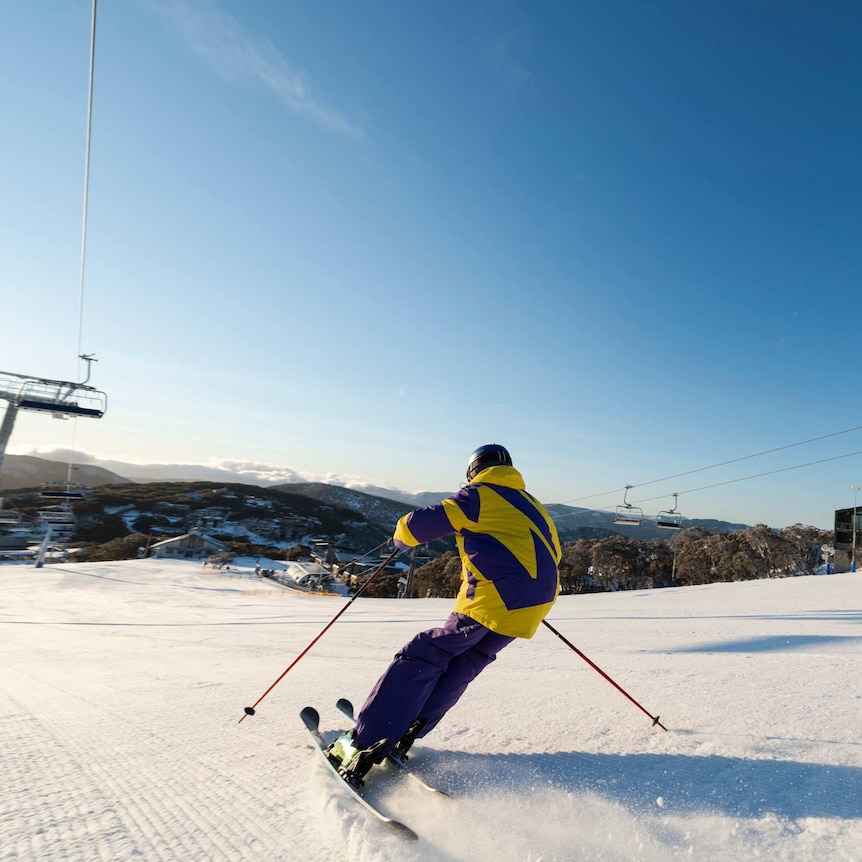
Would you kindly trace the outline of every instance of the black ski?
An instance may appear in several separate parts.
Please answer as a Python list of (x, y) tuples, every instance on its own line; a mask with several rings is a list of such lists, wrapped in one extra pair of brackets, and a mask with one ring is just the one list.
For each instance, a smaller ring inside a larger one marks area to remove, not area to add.
[[(409, 768), (406, 760), (390, 754), (386, 758), (388, 762), (409, 776), (410, 779), (418, 784), (427, 791), (441, 796), (450, 797), (450, 794), (445, 791), (432, 786), (428, 784)], [(355, 717), (353, 705), (347, 698), (339, 698), (336, 704), (337, 708), (353, 723), (355, 723)]]
[(316, 749), (327, 766), (330, 773), (349, 794), (368, 812), (386, 826), (402, 837), (413, 840), (417, 840), (418, 836), (414, 831), (404, 824), (386, 815), (362, 795), (361, 790), (355, 788), (342, 778), (333, 764), (326, 755), (324, 750), (326, 746), (319, 729), (319, 713), (312, 706), (306, 706), (300, 713), (301, 719), (313, 742)]

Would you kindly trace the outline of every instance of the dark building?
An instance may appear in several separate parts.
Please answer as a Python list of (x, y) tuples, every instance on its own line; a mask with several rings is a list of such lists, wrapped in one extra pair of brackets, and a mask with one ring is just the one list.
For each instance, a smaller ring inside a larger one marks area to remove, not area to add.
[(856, 545), (862, 549), (862, 507), (850, 508), (835, 510), (835, 535), (834, 546), (836, 550), (848, 551), (852, 549), (854, 532), (854, 512), (855, 514), (855, 523)]

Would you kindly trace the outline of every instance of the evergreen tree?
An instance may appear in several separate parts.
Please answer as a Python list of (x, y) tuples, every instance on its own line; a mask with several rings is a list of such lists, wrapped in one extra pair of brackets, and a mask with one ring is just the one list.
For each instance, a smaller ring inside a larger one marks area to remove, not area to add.
[(590, 591), (595, 586), (591, 575), (592, 559), (592, 542), (581, 539), (575, 542), (563, 545), (560, 566), (561, 594), (576, 594)]

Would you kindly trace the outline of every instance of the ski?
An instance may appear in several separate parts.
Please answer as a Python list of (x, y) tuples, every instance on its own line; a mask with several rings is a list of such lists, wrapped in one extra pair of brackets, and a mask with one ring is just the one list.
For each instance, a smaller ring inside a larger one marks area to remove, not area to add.
[(419, 836), (414, 831), (404, 824), (386, 815), (362, 795), (361, 790), (356, 789), (343, 779), (325, 753), (326, 745), (319, 729), (319, 713), (312, 706), (307, 706), (300, 712), (300, 717), (315, 747), (332, 775), (339, 783), (354, 799), (362, 807), (388, 828), (402, 837), (412, 840), (417, 840)]
[[(411, 780), (419, 785), (425, 790), (431, 793), (446, 797), (451, 797), (451, 795), (445, 791), (428, 784), (414, 772), (410, 769), (406, 760), (390, 754), (386, 758), (388, 762), (406, 774)], [(356, 720), (352, 703), (347, 698), (339, 698), (335, 706), (354, 724)]]

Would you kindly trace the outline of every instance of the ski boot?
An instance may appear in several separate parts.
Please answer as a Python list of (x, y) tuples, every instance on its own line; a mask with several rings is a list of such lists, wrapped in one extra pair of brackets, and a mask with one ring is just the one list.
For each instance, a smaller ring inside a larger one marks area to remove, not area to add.
[(325, 754), (343, 779), (355, 789), (361, 788), (364, 784), (364, 778), (373, 765), (382, 762), (383, 756), (382, 751), (388, 746), (388, 739), (383, 739), (366, 748), (358, 748), (353, 741), (353, 731), (348, 731), (335, 739), (325, 750)]
[(407, 753), (427, 723), (427, 719), (420, 719), (414, 721), (389, 754), (390, 758), (403, 765), (409, 760)]

